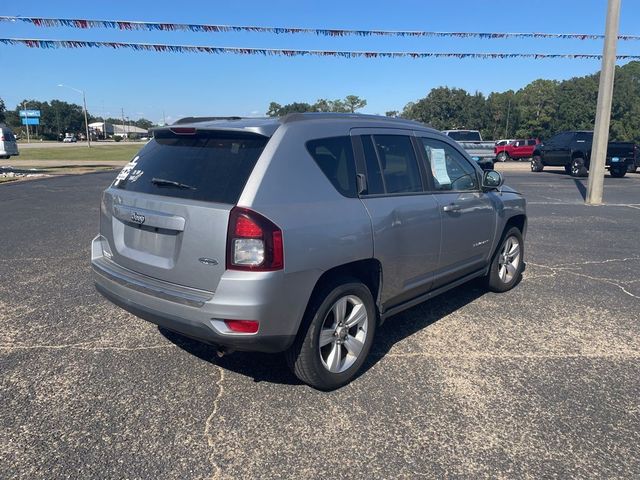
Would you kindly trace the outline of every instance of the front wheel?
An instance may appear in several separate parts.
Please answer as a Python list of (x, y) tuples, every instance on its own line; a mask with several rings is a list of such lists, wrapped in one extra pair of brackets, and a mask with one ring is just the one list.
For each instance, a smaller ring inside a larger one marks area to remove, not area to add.
[(497, 156), (497, 161), (501, 162), (505, 162), (506, 161), (510, 158), (508, 154), (505, 152), (500, 152)]
[(522, 234), (518, 228), (512, 227), (506, 232), (500, 245), (496, 251), (486, 278), (487, 286), (491, 291), (498, 292), (504, 292), (510, 290), (520, 281), (524, 265), (524, 244)]
[(532, 158), (531, 163), (531, 171), (534, 172), (542, 172), (544, 168), (541, 157), (537, 155)]
[(366, 359), (372, 344), (377, 322), (377, 314), (373, 298), (368, 288), (356, 279), (346, 279), (333, 283), (323, 288), (312, 298), (308, 307), (297, 339), (287, 353), (287, 361), (294, 374), (302, 381), (319, 390), (331, 390), (341, 387), (352, 380)]
[(625, 176), (627, 172), (627, 168), (611, 168), (610, 171), (610, 175), (615, 178), (621, 178)]

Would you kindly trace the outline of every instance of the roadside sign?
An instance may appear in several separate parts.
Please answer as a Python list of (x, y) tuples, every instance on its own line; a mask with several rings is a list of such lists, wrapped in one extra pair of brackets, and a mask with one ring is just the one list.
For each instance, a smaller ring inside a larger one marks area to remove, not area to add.
[(40, 110), (20, 110), (18, 115), (22, 118), (38, 118), (42, 115), (41, 114)]
[(26, 117), (25, 119), (23, 116), (22, 121), (22, 125), (39, 125), (40, 123), (39, 121), (40, 119), (36, 117), (37, 118)]

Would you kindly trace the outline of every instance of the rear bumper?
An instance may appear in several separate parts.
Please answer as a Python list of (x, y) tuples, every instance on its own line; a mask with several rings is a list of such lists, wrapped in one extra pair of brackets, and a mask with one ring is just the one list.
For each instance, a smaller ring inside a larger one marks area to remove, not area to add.
[[(314, 282), (308, 288), (306, 279), (296, 275), (290, 277), (281, 272), (225, 272), (215, 293), (202, 291), (157, 280), (120, 267), (104, 255), (101, 245), (104, 238), (98, 235), (92, 243), (92, 265), (94, 282), (97, 290), (110, 301), (136, 316), (167, 329), (207, 343), (235, 350), (270, 352), (284, 351), (293, 343)], [(259, 322), (259, 331), (254, 334), (241, 334), (229, 332), (222, 319), (254, 320)]]
[[(630, 166), (635, 165), (635, 159), (627, 157), (606, 157), (606, 166), (610, 168), (615, 168), (626, 169)], [(614, 162), (612, 158), (617, 158), (618, 160)]]

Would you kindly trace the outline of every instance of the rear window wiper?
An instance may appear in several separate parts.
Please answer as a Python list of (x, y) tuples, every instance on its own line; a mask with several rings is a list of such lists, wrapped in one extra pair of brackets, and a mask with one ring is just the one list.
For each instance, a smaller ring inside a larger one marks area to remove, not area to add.
[(197, 188), (186, 184), (171, 180), (163, 179), (154, 177), (150, 182), (154, 184), (160, 186), (174, 187), (178, 188), (183, 189), (197, 190)]

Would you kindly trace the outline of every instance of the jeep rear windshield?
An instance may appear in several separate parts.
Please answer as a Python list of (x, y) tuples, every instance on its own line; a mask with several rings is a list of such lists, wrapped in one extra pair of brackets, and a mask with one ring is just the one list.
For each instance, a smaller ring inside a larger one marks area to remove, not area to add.
[(477, 131), (452, 131), (448, 132), (448, 136), (454, 140), (459, 141), (481, 141), (480, 133)]
[(219, 203), (233, 204), (237, 202), (254, 167), (269, 138), (264, 136), (252, 133), (209, 130), (194, 130), (187, 128), (179, 128), (184, 133), (176, 134), (169, 129), (157, 130), (154, 137), (120, 173), (113, 184), (115, 188), (135, 192)]

